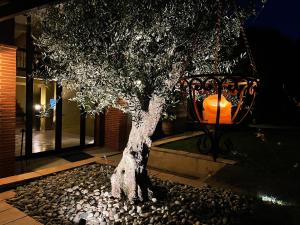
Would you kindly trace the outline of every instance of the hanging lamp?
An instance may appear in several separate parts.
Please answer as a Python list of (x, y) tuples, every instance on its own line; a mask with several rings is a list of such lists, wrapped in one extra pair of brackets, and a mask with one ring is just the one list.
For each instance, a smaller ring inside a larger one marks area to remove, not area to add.
[[(252, 75), (240, 75), (224, 74), (219, 72), (220, 57), (219, 57), (221, 26), (221, 0), (218, 0), (218, 6), (216, 28), (216, 50), (214, 54), (215, 61), (214, 64), (214, 74), (209, 74), (191, 75), (182, 77), (181, 84), (188, 88), (191, 106), (194, 116), (200, 124), (200, 127), (205, 133), (199, 137), (198, 146), (200, 153), (211, 153), (215, 162), (220, 151), (221, 140), (220, 125), (229, 125), (241, 123), (247, 116), (253, 107), (256, 95), (256, 91), (259, 81), (259, 80), (253, 76), (256, 74), (256, 68), (244, 29), (242, 25), (238, 10), (236, 4), (234, 4), (237, 15), (239, 20), (241, 33), (246, 49), (252, 71)], [(214, 125), (213, 129), (208, 128), (208, 125)]]

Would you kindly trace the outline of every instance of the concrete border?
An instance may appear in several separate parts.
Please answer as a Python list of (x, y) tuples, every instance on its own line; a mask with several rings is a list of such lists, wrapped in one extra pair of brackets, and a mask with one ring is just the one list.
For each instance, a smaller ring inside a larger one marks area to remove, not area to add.
[(203, 131), (199, 131), (195, 132), (188, 132), (181, 134), (176, 135), (167, 137), (162, 139), (160, 139), (152, 143), (152, 147), (156, 147), (160, 145), (176, 141), (185, 139), (201, 135), (201, 134), (205, 134), (204, 133)]
[[(176, 141), (182, 140), (198, 136), (205, 133), (202, 131), (198, 131), (196, 132), (191, 132), (185, 133), (181, 135), (177, 135), (169, 137), (153, 142), (151, 149), (152, 152), (152, 150), (156, 151), (172, 153), (178, 155), (184, 156), (188, 156), (200, 159), (211, 161), (213, 161), (212, 157), (210, 156), (199, 153), (194, 153), (188, 152), (181, 150), (175, 150), (164, 148), (158, 147), (161, 145)], [(225, 163), (223, 164), (233, 165), (237, 163), (237, 161), (233, 160), (226, 159), (222, 158), (217, 158), (217, 161), (215, 162)]]
[(66, 164), (59, 166), (44, 169), (33, 171), (35, 172), (30, 172), (12, 176), (7, 177), (3, 178), (0, 179), (0, 190), (5, 187), (9, 187), (20, 183), (25, 182), (44, 176), (52, 174), (58, 172), (74, 168), (80, 166), (96, 162), (98, 159), (98, 157), (94, 157), (92, 158), (75, 162), (66, 163)]
[(179, 135), (173, 136), (154, 142), (151, 148), (150, 154), (148, 162), (148, 167), (177, 174), (181, 176), (198, 178), (204, 181), (208, 178), (227, 165), (232, 165), (236, 164), (236, 161), (227, 159), (219, 158), (215, 161), (214, 161), (211, 156), (179, 150), (175, 150), (164, 148), (159, 147), (160, 145), (168, 143), (198, 136), (205, 132), (197, 131), (199, 132), (192, 132), (186, 133)]

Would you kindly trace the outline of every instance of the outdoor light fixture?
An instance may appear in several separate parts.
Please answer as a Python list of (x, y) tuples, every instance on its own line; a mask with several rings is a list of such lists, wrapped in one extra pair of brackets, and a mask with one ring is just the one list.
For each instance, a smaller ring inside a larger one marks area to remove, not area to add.
[(207, 123), (208, 123), (212, 124), (216, 122), (216, 118), (218, 107), (220, 108), (220, 116), (219, 123), (222, 124), (230, 124), (232, 123), (231, 118), (231, 109), (232, 105), (231, 102), (227, 101), (225, 97), (221, 94), (221, 99), (219, 103), (218, 102), (218, 96), (219, 95), (215, 94), (204, 99), (203, 104), (203, 120)]
[[(222, 47), (221, 41), (222, 18), (224, 18), (221, 1), (217, 1), (218, 3), (216, 27), (216, 40), (215, 51), (213, 55), (214, 60), (213, 65), (213, 72), (210, 74), (189, 74), (181, 78), (180, 82), (185, 92), (188, 89), (193, 116), (200, 124), (204, 134), (200, 136), (197, 144), (198, 148), (201, 153), (208, 153), (212, 151), (213, 159), (216, 160), (218, 153), (222, 150), (220, 146), (227, 148), (226, 151), (230, 150), (228, 146), (232, 146), (228, 140), (221, 139), (220, 125), (240, 124), (246, 117), (252, 109), (256, 95), (256, 91), (259, 81), (255, 76), (257, 73), (255, 64), (247, 38), (245, 33), (237, 6), (235, 4), (235, 10), (239, 20), (240, 20), (240, 32), (246, 48), (246, 54), (250, 63), (251, 75), (246, 74), (244, 75), (227, 73), (223, 73), (220, 71), (222, 67), (220, 65), (221, 59), (220, 55)], [(208, 126), (206, 125), (214, 125), (214, 127)]]
[(188, 86), (191, 100), (192, 100), (195, 113), (200, 123), (205, 124), (240, 124), (250, 111), (253, 105), (256, 94), (256, 90), (259, 80), (252, 77), (234, 76), (227, 74), (217, 74), (215, 75), (209, 74), (207, 75), (189, 76), (182, 79), (182, 83), (186, 83)]
[(41, 109), (41, 105), (39, 104), (35, 104), (34, 107), (35, 111), (38, 111), (38, 113)]
[[(212, 151), (214, 159), (216, 159), (220, 149), (220, 143), (221, 135), (219, 131), (220, 129), (220, 125), (240, 124), (246, 117), (252, 109), (256, 95), (256, 91), (259, 81), (259, 80), (253, 77), (241, 76), (237, 76), (226, 74), (204, 74), (200, 75), (192, 75), (181, 78), (181, 85), (188, 89), (189, 96), (192, 108), (193, 117), (197, 119), (205, 135), (201, 135), (198, 144), (199, 152), (206, 153)], [(209, 127), (206, 125), (214, 125), (214, 127), (207, 128)]]

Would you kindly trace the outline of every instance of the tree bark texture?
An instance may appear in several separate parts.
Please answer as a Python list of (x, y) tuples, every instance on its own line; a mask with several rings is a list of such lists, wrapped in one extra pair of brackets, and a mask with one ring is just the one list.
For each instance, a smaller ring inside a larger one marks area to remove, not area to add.
[(142, 112), (141, 121), (132, 121), (132, 126), (127, 145), (123, 153), (122, 159), (116, 168), (111, 178), (112, 196), (120, 199), (123, 194), (130, 200), (138, 200), (142, 201), (147, 199), (152, 196), (151, 185), (147, 172), (147, 163), (149, 155), (149, 150), (151, 146), (151, 140), (150, 138), (154, 132), (158, 122), (165, 102), (165, 98), (154, 95), (150, 101), (147, 112)]

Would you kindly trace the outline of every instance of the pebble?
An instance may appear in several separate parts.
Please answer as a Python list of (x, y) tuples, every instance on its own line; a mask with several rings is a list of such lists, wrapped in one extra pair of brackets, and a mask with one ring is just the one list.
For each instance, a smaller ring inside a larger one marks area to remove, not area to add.
[[(239, 218), (240, 212), (246, 212), (253, 211), (249, 207), (249, 202), (248, 198), (241, 197), (228, 190), (221, 190), (206, 186), (201, 189), (197, 189), (189, 186), (185, 186), (165, 181), (161, 181), (155, 178), (152, 179), (153, 185), (169, 191), (166, 194), (166, 198), (159, 198), (159, 202), (155, 196), (149, 202), (130, 202), (123, 199), (113, 199), (108, 191), (110, 188), (110, 180), (106, 173), (107, 172), (99, 173), (99, 171), (107, 171), (112, 174), (114, 167), (97, 164), (91, 164), (66, 171), (58, 173), (19, 187), (15, 191), (17, 194), (15, 198), (8, 200), (10, 204), (16, 206), (20, 209), (44, 224), (60, 224), (65, 225), (78, 224), (81, 218), (87, 219), (87, 225), (91, 224), (95, 225), (128, 224), (174, 224), (199, 225), (204, 224), (211, 225), (215, 224), (222, 225), (227, 225), (233, 219)], [(209, 215), (205, 214), (205, 220), (200, 216), (202, 210), (211, 210)], [(49, 223), (51, 217), (53, 221)]]
[(118, 220), (119, 218), (119, 214), (115, 214), (114, 216), (114, 220)]
[(157, 201), (157, 199), (155, 198), (150, 199), (152, 200), (152, 202), (156, 203)]
[(77, 210), (81, 210), (82, 208), (83, 207), (79, 204), (77, 204), (76, 207)]
[(87, 218), (91, 218), (95, 215), (93, 213), (89, 213), (87, 217)]

